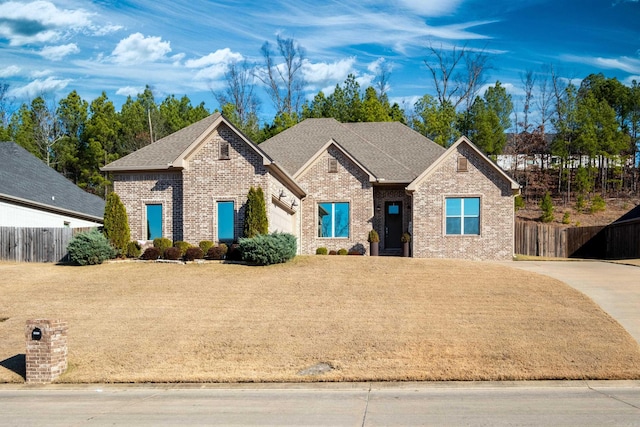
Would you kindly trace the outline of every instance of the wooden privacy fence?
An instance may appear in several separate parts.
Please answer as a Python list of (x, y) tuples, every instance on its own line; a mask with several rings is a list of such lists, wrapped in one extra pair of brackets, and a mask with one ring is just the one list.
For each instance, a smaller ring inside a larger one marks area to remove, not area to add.
[(67, 245), (74, 235), (78, 233), (90, 230), (90, 228), (32, 228), (0, 227), (0, 260), (22, 262), (62, 262), (68, 260)]
[(640, 218), (604, 226), (578, 227), (563, 227), (526, 221), (516, 221), (515, 228), (515, 254), (549, 257), (607, 259), (621, 259), (640, 258)]

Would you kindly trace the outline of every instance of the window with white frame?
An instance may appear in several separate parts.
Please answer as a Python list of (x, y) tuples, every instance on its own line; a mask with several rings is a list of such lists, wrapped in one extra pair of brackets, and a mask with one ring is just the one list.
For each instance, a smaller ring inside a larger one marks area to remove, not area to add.
[(480, 235), (480, 198), (476, 197), (469, 197), (467, 198), (446, 198), (446, 235)]
[(350, 221), (349, 202), (327, 202), (325, 203), (318, 203), (318, 237), (331, 238), (349, 238), (349, 225)]

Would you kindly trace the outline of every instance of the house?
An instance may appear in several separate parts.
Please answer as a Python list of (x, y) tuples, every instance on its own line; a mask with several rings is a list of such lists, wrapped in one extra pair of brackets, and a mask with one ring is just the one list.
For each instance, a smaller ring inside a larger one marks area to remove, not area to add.
[(258, 145), (249, 140), (221, 115), (217, 113), (104, 167), (112, 176), (115, 190), (127, 208), (133, 238), (145, 240), (160, 236), (196, 243), (201, 240), (232, 241), (242, 236), (244, 205), (250, 187), (261, 187), (265, 194), (271, 231), (289, 232), (298, 237), (300, 254), (312, 254), (319, 248), (368, 251), (367, 235), (372, 228), (379, 232), (382, 253), (395, 254), (400, 253), (402, 233), (410, 232), (413, 257), (489, 259), (510, 259), (513, 254), (514, 216), (513, 195), (518, 193), (520, 186), (464, 137), (446, 150), (401, 123), (340, 123), (333, 119), (308, 119)]
[(0, 142), (0, 226), (9, 227), (60, 228), (80, 228), (100, 226), (103, 222), (105, 202), (99, 197), (86, 192), (45, 164), (22, 147), (12, 142)]

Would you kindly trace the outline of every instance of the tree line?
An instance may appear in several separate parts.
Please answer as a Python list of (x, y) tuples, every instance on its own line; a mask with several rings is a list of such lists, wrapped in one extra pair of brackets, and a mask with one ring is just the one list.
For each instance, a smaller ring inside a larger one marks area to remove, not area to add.
[[(350, 75), (328, 95), (320, 91), (313, 98), (305, 100), (303, 69), (305, 51), (295, 40), (278, 37), (276, 45), (266, 42), (261, 48), (262, 64), (251, 64), (245, 61), (231, 63), (226, 71), (224, 89), (213, 93), (222, 114), (251, 139), (259, 143), (307, 118), (331, 117), (341, 122), (400, 121), (446, 148), (462, 135), (469, 137), (484, 153), (495, 159), (500, 155), (512, 155), (511, 174), (522, 184), (524, 197), (539, 198), (548, 190), (570, 202), (573, 198), (594, 192), (623, 194), (637, 191), (638, 180), (637, 159), (640, 124), (640, 86), (634, 81), (630, 87), (601, 74), (589, 74), (578, 86), (558, 76), (553, 68), (522, 72), (520, 89), (524, 96), (516, 104), (500, 81), (487, 85), (490, 62), (487, 53), (462, 46), (449, 49), (430, 45), (423, 65), (433, 83), (434, 93), (424, 95), (413, 105), (390, 103), (388, 93), (391, 68), (383, 61), (371, 86), (362, 89), (355, 75)], [(74, 91), (56, 103), (40, 96), (10, 112), (7, 84), (0, 82), (0, 140), (15, 141), (84, 189), (102, 196), (106, 194), (110, 182), (98, 169), (108, 163), (208, 116), (204, 103), (194, 106), (186, 95), (178, 99), (172, 94), (157, 104), (150, 86), (135, 97), (129, 96), (118, 112), (105, 93), (88, 103)], [(276, 113), (271, 123), (259, 123), (260, 101), (256, 91), (264, 87)]]

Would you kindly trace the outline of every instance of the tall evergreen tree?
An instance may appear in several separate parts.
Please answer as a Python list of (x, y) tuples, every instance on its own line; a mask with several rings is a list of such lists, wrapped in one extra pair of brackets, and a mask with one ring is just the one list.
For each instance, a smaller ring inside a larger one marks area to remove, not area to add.
[(127, 245), (130, 240), (130, 231), (125, 207), (118, 195), (112, 191), (107, 197), (105, 206), (104, 221), (104, 233), (111, 244), (121, 255), (126, 254)]
[(268, 234), (268, 221), (266, 211), (266, 206), (264, 198), (264, 193), (261, 187), (255, 188), (251, 187), (248, 193), (245, 212), (243, 231), (245, 237), (254, 237), (257, 235)]

